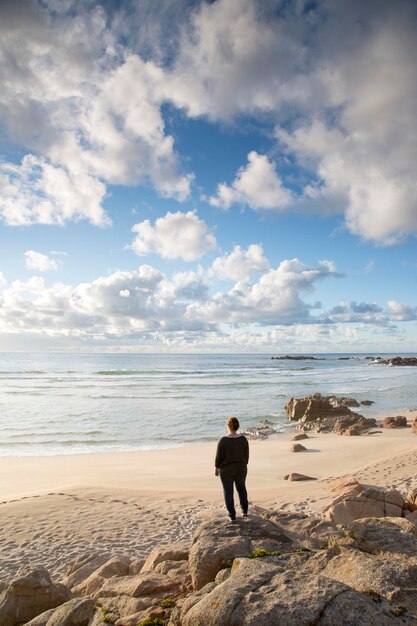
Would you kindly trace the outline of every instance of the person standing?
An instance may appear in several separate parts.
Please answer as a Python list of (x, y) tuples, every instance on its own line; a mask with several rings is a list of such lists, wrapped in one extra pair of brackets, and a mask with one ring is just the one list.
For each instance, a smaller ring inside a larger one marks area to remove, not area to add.
[(249, 446), (248, 441), (245, 436), (237, 432), (240, 425), (237, 417), (229, 417), (226, 423), (228, 430), (228, 435), (221, 438), (218, 443), (215, 460), (215, 475), (220, 477), (223, 487), (225, 504), (231, 521), (236, 520), (236, 512), (234, 502), (234, 486), (236, 486), (243, 515), (248, 516), (248, 499), (246, 487), (247, 466), (249, 461)]

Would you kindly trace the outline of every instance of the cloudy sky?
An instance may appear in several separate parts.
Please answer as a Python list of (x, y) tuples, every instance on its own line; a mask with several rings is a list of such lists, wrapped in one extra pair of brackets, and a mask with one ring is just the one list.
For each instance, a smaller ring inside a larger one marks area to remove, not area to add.
[(417, 5), (415, 0), (203, 0), (1, 0), (0, 9), (0, 350), (49, 350), (221, 352), (316, 352), (417, 351), (417, 63)]

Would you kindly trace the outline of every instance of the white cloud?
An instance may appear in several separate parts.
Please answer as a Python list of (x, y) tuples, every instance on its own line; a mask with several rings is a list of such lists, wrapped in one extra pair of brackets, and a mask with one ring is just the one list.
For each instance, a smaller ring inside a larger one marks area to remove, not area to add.
[(404, 303), (400, 303), (394, 300), (390, 300), (388, 303), (388, 313), (391, 320), (399, 322), (404, 321), (413, 321), (417, 319), (417, 307), (413, 307)]
[(244, 167), (240, 168), (234, 180), (230, 186), (224, 183), (218, 185), (216, 196), (210, 198), (210, 205), (227, 209), (234, 203), (243, 204), (257, 210), (263, 209), (268, 210), (282, 210), (290, 204), (292, 199), (292, 193), (282, 185), (282, 182), (277, 174), (273, 163), (268, 160), (267, 156), (258, 154), (255, 150), (248, 154), (248, 164)]
[(6, 280), (3, 272), (0, 271), (0, 287), (4, 286), (6, 284)]
[(15, 165), (11, 163), (4, 163), (0, 165), (0, 216), (7, 225), (49, 224), (62, 224), (68, 220), (88, 219), (93, 224), (101, 226), (110, 223), (101, 205), (105, 192), (105, 186), (96, 179), (88, 175), (81, 173), (77, 176), (61, 167), (52, 166), (43, 159), (32, 155), (28, 155), (23, 158), (21, 165)]
[(256, 272), (265, 273), (269, 268), (269, 263), (267, 259), (264, 255), (263, 247), (259, 244), (252, 244), (245, 250), (238, 245), (235, 246), (231, 253), (215, 259), (211, 267), (210, 272), (212, 276), (221, 279), (239, 281), (243, 281), (249, 279), (252, 274)]
[(27, 269), (33, 270), (37, 270), (43, 272), (51, 270), (59, 270), (59, 264), (55, 260), (50, 258), (46, 255), (32, 250), (25, 251), (25, 264)]
[(78, 5), (83, 11), (63, 10), (50, 12), (35, 2), (28, 0), (21, 3), (0, 2), (0, 112), (2, 124), (10, 139), (37, 156), (28, 155), (20, 167), (9, 163), (3, 167), (2, 196), (7, 193), (0, 210), (3, 219), (10, 225), (37, 223), (61, 223), (68, 220), (84, 218), (100, 225), (107, 221), (102, 205), (107, 184), (152, 184), (161, 195), (183, 200), (189, 195), (192, 175), (179, 173), (180, 163), (173, 146), (173, 138), (165, 132), (161, 109), (162, 102), (154, 84), (163, 81), (163, 71), (152, 61), (145, 62), (138, 55), (130, 54), (117, 42), (104, 9), (99, 6)]
[(164, 258), (171, 259), (180, 258), (187, 261), (193, 261), (216, 247), (216, 238), (209, 230), (205, 222), (198, 217), (194, 212), (183, 213), (178, 211), (174, 213), (169, 212), (163, 217), (156, 219), (154, 227), (148, 219), (133, 226), (132, 231), (137, 234), (131, 246), (135, 253), (142, 256), (155, 252)]
[(299, 323), (307, 323), (312, 320), (311, 311), (314, 307), (302, 300), (301, 295), (312, 291), (316, 282), (322, 278), (338, 276), (330, 264), (323, 262), (317, 267), (308, 267), (297, 259), (282, 261), (276, 269), (271, 269), (260, 277), (259, 281), (254, 283), (242, 282), (236, 283), (229, 292), (218, 292), (206, 303), (196, 303), (189, 306), (186, 314), (188, 318), (215, 323), (251, 323), (285, 325), (293, 325)]

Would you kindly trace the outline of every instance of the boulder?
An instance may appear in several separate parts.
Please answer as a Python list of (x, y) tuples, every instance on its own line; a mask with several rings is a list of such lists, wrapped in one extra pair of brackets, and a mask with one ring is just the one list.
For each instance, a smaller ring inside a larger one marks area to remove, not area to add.
[[(91, 619), (94, 614), (94, 600), (87, 598), (75, 598), (63, 604), (59, 607), (45, 613), (29, 622), (26, 626), (89, 626)], [(44, 617), (47, 621), (38, 621)]]
[(126, 576), (108, 579), (101, 588), (97, 595), (102, 598), (104, 597), (127, 596), (134, 598), (138, 598), (146, 596), (158, 596), (162, 598), (168, 595), (178, 595), (182, 593), (186, 590), (179, 580), (154, 572), (145, 572), (134, 576)]
[(374, 487), (362, 488), (359, 486), (353, 486), (352, 489), (342, 493), (330, 502), (322, 511), (324, 519), (325, 519), (336, 525), (340, 524), (347, 527), (354, 520), (367, 517), (401, 517), (404, 505), (404, 501), (400, 493), (394, 489), (390, 490), (381, 489)]
[(112, 556), (108, 553), (87, 553), (82, 555), (81, 555), (75, 559), (69, 564), (66, 575), (62, 583), (71, 589), (90, 576), (96, 570), (107, 562)]
[(272, 522), (293, 542), (293, 546), (296, 550), (300, 548), (306, 548), (312, 550), (317, 550), (327, 546), (330, 539), (345, 537), (344, 532), (340, 529), (336, 529), (334, 525), (326, 521), (319, 517), (308, 515), (302, 513), (274, 511), (264, 515), (268, 520)]
[(393, 602), (405, 605), (409, 608), (416, 608), (417, 588), (417, 558), (404, 559), (381, 555), (376, 557), (352, 547), (339, 546), (334, 550), (326, 555), (330, 557), (325, 565), (322, 559), (316, 559), (315, 555), (308, 563), (309, 572), (313, 566), (313, 562), (317, 560), (317, 571), (323, 575), (350, 586), (357, 591), (382, 598), (389, 602)]
[(346, 626), (389, 626), (396, 622), (368, 597), (339, 582), (323, 576), (302, 572), (305, 555), (295, 555), (290, 559), (279, 557), (266, 563), (264, 559), (238, 559), (235, 563), (228, 579), (202, 595), (191, 606), (183, 604), (180, 623), (184, 626), (256, 626), (275, 624), (274, 626), (305, 626), (313, 624), (323, 626), (335, 626), (340, 623)]
[(407, 418), (404, 416), (399, 415), (397, 416), (389, 416), (383, 419), (382, 423), (382, 427), (388, 429), (403, 428), (407, 427)]
[(72, 588), (73, 594), (81, 596), (90, 595), (94, 595), (104, 584), (109, 578), (115, 578), (127, 575), (129, 573), (130, 565), (130, 558), (123, 556), (114, 556), (108, 560), (91, 574), (90, 576)]
[(290, 450), (292, 452), (299, 452), (306, 451), (307, 449), (306, 447), (301, 444), (297, 443), (291, 445)]
[(155, 570), (155, 566), (164, 561), (180, 561), (187, 560), (189, 555), (189, 542), (183, 542), (157, 547), (152, 550), (146, 560), (141, 571), (144, 572)]
[(298, 481), (302, 481), (317, 480), (317, 478), (294, 472), (291, 473), (284, 476), (284, 479), (289, 481), (291, 482)]
[(292, 441), (297, 441), (307, 439), (309, 438), (307, 434), (303, 433), (301, 433), (296, 435), (291, 438)]
[(354, 546), (365, 552), (372, 554), (396, 558), (401, 557), (408, 557), (417, 558), (417, 529), (413, 524), (404, 518), (388, 517), (383, 519), (368, 518), (357, 520), (351, 523), (347, 534), (354, 542)]
[(416, 417), (413, 422), (412, 425), (412, 432), (415, 434), (417, 434), (417, 417)]
[(417, 527), (417, 510), (413, 510), (415, 511), (406, 512), (406, 514), (405, 516), (407, 521), (411, 523), (416, 527)]
[(417, 508), (417, 487), (410, 489), (407, 495), (406, 508), (407, 508), (412, 511), (416, 510)]
[(362, 400), (360, 403), (361, 405), (366, 406), (370, 406), (374, 404), (376, 402), (369, 400)]
[(0, 626), (15, 626), (19, 624), (27, 622), (44, 612), (50, 609), (58, 606), (70, 599), (70, 593), (67, 587), (61, 584), (53, 583), (47, 570), (43, 567), (39, 567), (31, 570), (26, 574), (21, 575), (8, 585), (0, 596)]
[(286, 535), (284, 531), (273, 523), (255, 515), (248, 518), (238, 519), (234, 525), (227, 522), (221, 522), (217, 519), (204, 523), (197, 531), (193, 538), (189, 559), (189, 565), (193, 588), (198, 590), (208, 583), (213, 581), (220, 570), (226, 567), (229, 562), (240, 556), (248, 556), (257, 549), (288, 551), (295, 543)]
[(340, 494), (353, 489), (351, 488), (361, 488), (359, 489), (361, 492), (364, 487), (359, 483), (357, 479), (352, 476), (345, 476), (345, 477), (334, 479), (330, 481), (329, 486), (329, 490), (336, 493)]

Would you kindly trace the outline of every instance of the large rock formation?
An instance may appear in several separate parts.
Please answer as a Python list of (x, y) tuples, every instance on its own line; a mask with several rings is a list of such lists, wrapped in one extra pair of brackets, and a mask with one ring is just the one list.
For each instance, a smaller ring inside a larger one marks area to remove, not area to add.
[(20, 576), (10, 583), (0, 595), (0, 626), (15, 626), (26, 623), (35, 617), (49, 609), (54, 608), (66, 601), (70, 599), (70, 592), (64, 585), (53, 583), (47, 570), (43, 567), (39, 567)]
[[(145, 619), (157, 624), (156, 618), (171, 626), (286, 626), (388, 626), (396, 624), (414, 626), (417, 622), (417, 527), (404, 517), (365, 518), (353, 520), (345, 530), (317, 517), (296, 513), (263, 510), (262, 515), (239, 519), (233, 525), (217, 517), (204, 523), (195, 534), (191, 547), (184, 543), (157, 547), (151, 552), (139, 573), (129, 557), (100, 558), (96, 555), (84, 556), (71, 565), (67, 579), (84, 597), (68, 600), (68, 589), (53, 584), (44, 569), (19, 579), (19, 585), (33, 589), (24, 602), (16, 602), (17, 580), (4, 590), (0, 626), (93, 626), (112, 623), (116, 626), (136, 626)], [(398, 492), (366, 487), (351, 477), (332, 481), (330, 487), (340, 500), (354, 494), (382, 503), (386, 514), (392, 515), (392, 506), (402, 511)], [(48, 608), (45, 596), (55, 594), (54, 601), (61, 606)], [(412, 508), (417, 498), (413, 489), (406, 504)], [(32, 618), (28, 617), (31, 606)]]
[(351, 398), (331, 396), (322, 396), (319, 392), (313, 395), (303, 398), (291, 398), (284, 408), (285, 408), (289, 420), (300, 422), (298, 426), (304, 430), (313, 430), (317, 432), (334, 432), (338, 434), (358, 435), (364, 433), (367, 429), (376, 427), (376, 421), (371, 418), (366, 418), (359, 414), (351, 411), (350, 406), (359, 406), (359, 404), (355, 399)]
[(216, 520), (209, 521), (202, 525), (194, 537), (190, 550), (189, 565), (192, 582), (194, 589), (198, 590), (208, 583), (214, 581), (217, 573), (226, 566), (228, 562), (240, 556), (248, 556), (256, 550), (261, 549), (269, 551), (287, 551), (293, 546), (293, 542), (283, 531), (274, 524), (257, 516), (253, 516), (246, 519), (238, 519), (234, 525), (227, 522)]
[[(354, 522), (349, 530), (343, 531), (318, 519), (297, 514), (271, 512), (268, 516), (268, 534), (276, 525), (276, 530), (287, 538), (281, 554), (269, 554), (265, 552), (236, 556), (232, 563), (225, 561), (225, 566), (231, 566), (214, 574), (216, 568), (212, 569), (205, 585), (178, 603), (171, 616), (169, 626), (305, 626), (313, 624), (320, 626), (386, 626), (400, 623), (410, 626), (417, 621), (417, 529), (402, 518), (366, 519)], [(254, 518), (244, 531), (247, 520), (242, 520), (239, 526), (220, 525), (204, 528), (204, 554), (200, 552), (199, 563), (203, 566), (206, 558), (222, 544), (225, 556), (231, 529), (236, 529), (238, 538), (251, 541), (263, 534), (266, 529), (261, 518)], [(195, 536), (194, 545), (202, 540), (201, 531)], [(302, 544), (305, 549), (296, 548)]]

